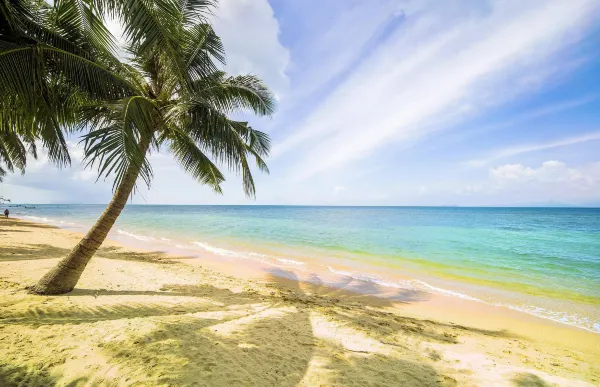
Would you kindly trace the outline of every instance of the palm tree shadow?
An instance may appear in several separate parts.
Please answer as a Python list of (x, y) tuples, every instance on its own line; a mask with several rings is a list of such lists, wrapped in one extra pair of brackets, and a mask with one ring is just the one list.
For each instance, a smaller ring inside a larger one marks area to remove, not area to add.
[[(245, 301), (244, 294), (229, 292), (219, 299), (224, 304), (220, 311), (213, 313), (190, 315), (178, 317), (170, 316), (161, 320), (150, 334), (132, 336), (122, 342), (113, 343), (104, 347), (104, 351), (109, 351), (115, 365), (122, 369), (126, 369), (129, 377), (141, 380), (150, 380), (156, 384), (176, 385), (287, 386), (296, 386), (303, 378), (311, 361), (315, 344), (308, 311), (296, 308), (279, 300), (254, 306), (241, 315), (228, 307), (235, 305), (236, 308)], [(180, 286), (175, 287), (181, 292), (193, 292), (197, 286)]]
[(551, 386), (542, 379), (536, 375), (531, 373), (523, 372), (525, 373), (518, 373), (511, 379), (515, 386), (522, 387), (547, 387)]
[(139, 296), (184, 297), (176, 303), (155, 301), (149, 302), (142, 299), (138, 302), (132, 301), (89, 305), (82, 303), (77, 304), (53, 303), (47, 303), (37, 304), (25, 310), (19, 310), (14, 312), (6, 311), (0, 319), (0, 324), (10, 324), (36, 326), (49, 325), (74, 325), (131, 318), (185, 315), (190, 313), (219, 311), (226, 305), (235, 305), (240, 306), (258, 302), (254, 293), (233, 293), (228, 290), (205, 285), (171, 285), (163, 287), (164, 291), (130, 291), (82, 289), (77, 289), (64, 295), (53, 296), (57, 299), (84, 296), (101, 297), (110, 301), (110, 296)]
[[(0, 361), (0, 386), (53, 386), (58, 384), (58, 381), (55, 377), (51, 376), (46, 367), (36, 367), (21, 365), (16, 365), (4, 363)], [(79, 378), (65, 385), (67, 387), (73, 387), (85, 383), (88, 378)]]
[[(375, 296), (381, 292), (377, 285), (365, 281), (363, 292), (359, 293), (345, 290), (355, 279), (347, 277), (342, 278), (339, 282), (332, 285), (326, 285), (314, 273), (309, 282), (303, 284), (310, 296), (303, 293), (298, 297), (293, 290), (287, 290), (287, 299), (302, 303), (317, 303), (324, 306), (328, 306), (328, 313), (334, 318), (344, 324), (360, 331), (367, 331), (372, 336), (386, 343), (397, 344), (408, 337), (418, 338), (419, 340), (432, 341), (443, 343), (458, 343), (458, 334), (462, 331), (485, 336), (517, 338), (506, 330), (497, 331), (408, 317), (385, 310), (396, 305), (427, 300), (428, 296), (424, 292), (400, 289), (394, 294), (383, 297)], [(284, 271), (276, 269), (271, 271), (272, 275), (272, 282), (278, 284), (280, 288), (290, 287), (289, 274)], [(365, 304), (377, 307), (375, 308), (364, 308)]]
[[(396, 289), (392, 294), (388, 293), (383, 297), (379, 296), (385, 292), (384, 287), (371, 281), (360, 280), (347, 276), (341, 277), (338, 281), (331, 284), (326, 284), (317, 274), (312, 273), (307, 282), (307, 290), (313, 293), (318, 293), (333, 296), (337, 293), (347, 299), (353, 299), (356, 301), (368, 301), (379, 306), (391, 306), (398, 303), (410, 303), (426, 301), (430, 298), (430, 293), (421, 290), (413, 289)], [(275, 269), (272, 274), (277, 275), (277, 271)]]
[(375, 353), (376, 354), (358, 354), (331, 356), (331, 361), (329, 365), (330, 373), (329, 384), (336, 386), (395, 386), (418, 387), (450, 386), (455, 385), (453, 378), (441, 375), (431, 366), (419, 361), (404, 359), (400, 359)]
[(40, 224), (26, 221), (22, 220), (17, 220), (13, 218), (3, 219), (0, 222), (0, 232), (9, 231), (4, 227), (15, 227), (24, 228), (41, 229), (39, 228), (48, 229), (58, 229), (59, 227), (51, 225)]
[[(134, 380), (145, 380), (156, 384), (179, 385), (285, 386), (340, 385), (395, 385), (402, 383), (407, 386), (442, 386), (444, 378), (439, 375), (434, 368), (415, 359), (405, 360), (379, 354), (356, 354), (314, 335), (311, 319), (312, 311), (321, 304), (309, 302), (310, 296), (304, 293), (297, 278), (290, 272), (279, 272), (269, 280), (291, 291), (262, 304), (254, 304), (242, 314), (234, 313), (249, 295), (222, 290), (218, 301), (224, 304), (220, 311), (181, 316), (168, 316), (161, 318), (150, 334), (133, 335), (122, 341), (104, 345), (103, 350), (108, 352), (113, 364), (127, 372), (128, 377)], [(197, 286), (177, 285), (170, 288), (182, 293), (195, 293)], [(293, 292), (297, 298), (286, 297)]]
[(25, 245), (21, 245), (14, 247), (3, 247), (0, 251), (0, 262), (47, 259), (61, 258), (67, 254), (70, 250), (46, 244), (27, 244)]
[[(82, 302), (53, 302), (37, 305), (28, 311), (0, 319), (0, 324), (14, 324), (28, 326), (47, 324), (73, 325), (123, 319), (126, 325), (136, 327), (115, 339), (105, 342), (93, 341), (87, 345), (97, 345), (110, 366), (119, 370), (118, 377), (128, 383), (147, 385), (250, 385), (260, 386), (367, 385), (440, 386), (452, 385), (453, 380), (437, 372), (433, 364), (413, 349), (397, 350), (399, 338), (411, 336), (423, 340), (450, 343), (454, 340), (448, 332), (456, 332), (456, 327), (404, 317), (359, 304), (372, 295), (347, 295), (335, 289), (323, 289), (321, 295), (306, 291), (311, 286), (299, 282), (294, 273), (276, 270), (268, 280), (276, 291), (270, 296), (252, 291), (237, 292), (208, 285), (166, 285), (158, 292), (78, 289), (72, 296), (98, 294), (105, 299), (104, 303), (87, 305)], [(396, 355), (375, 350), (361, 351), (346, 347), (336, 334), (338, 327), (366, 337), (392, 349)], [(333, 337), (324, 336), (315, 326), (323, 315), (334, 322)], [(28, 368), (13, 369), (0, 374), (15, 379), (28, 377)], [(140, 297), (138, 302), (121, 302), (120, 296)], [(169, 302), (156, 301), (155, 295), (170, 296)], [(99, 380), (105, 375), (84, 375), (91, 380)], [(393, 305), (392, 300), (379, 300), (386, 305)]]

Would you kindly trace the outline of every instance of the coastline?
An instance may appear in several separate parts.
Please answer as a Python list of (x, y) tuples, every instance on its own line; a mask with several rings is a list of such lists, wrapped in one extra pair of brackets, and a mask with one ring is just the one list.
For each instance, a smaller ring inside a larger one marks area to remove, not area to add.
[[(475, 209), (467, 210), (445, 209), (425, 210), (417, 208), (385, 210), (362, 209), (354, 211), (308, 207), (295, 208), (271, 206), (132, 206), (108, 237), (137, 248), (165, 251), (171, 254), (236, 261), (245, 266), (261, 264), (316, 276), (317, 282), (332, 286), (345, 285), (348, 277), (355, 280), (349, 286), (357, 285), (360, 292), (366, 282), (390, 291), (400, 289), (457, 297), (514, 310), (600, 333), (600, 294), (597, 287), (600, 273), (596, 266), (598, 241), (593, 235), (597, 227), (596, 212), (564, 211), (529, 209)], [(91, 205), (47, 206), (16, 215), (75, 231), (86, 232), (103, 207)], [(547, 225), (540, 229), (539, 221)]]
[[(33, 325), (52, 331), (56, 319), (61, 320), (61, 330), (52, 334), (61, 339), (76, 325), (87, 324), (111, 333), (115, 328), (110, 324), (130, 324), (156, 327), (157, 319), (192, 319), (197, 323), (211, 313), (223, 320), (228, 313), (238, 316), (242, 304), (265, 309), (257, 312), (287, 320), (287, 315), (304, 320), (303, 333), (312, 336), (311, 342), (335, 342), (345, 362), (364, 355), (378, 358), (374, 368), (388, 376), (395, 372), (388, 363), (410, 359), (409, 373), (427, 368), (429, 374), (438, 376), (419, 385), (515, 385), (514, 378), (536, 378), (560, 385), (596, 385), (600, 377), (600, 335), (508, 309), (433, 293), (389, 291), (368, 283), (358, 290), (351, 286), (321, 286), (304, 273), (249, 261), (241, 265), (236, 260), (205, 254), (199, 259), (127, 248), (108, 240), (91, 264), (73, 295), (39, 298), (27, 295), (22, 287), (34, 282), (77, 242), (81, 234), (46, 225), (20, 221), (4, 222), (0, 223), (0, 236), (3, 246), (0, 258), (2, 318), (0, 322), (2, 342), (11, 342), (0, 357), (8, 360), (2, 366), (4, 378), (11, 376), (17, 363), (44, 360), (30, 352), (31, 360), (18, 352), (18, 340), (27, 340), (39, 333), (30, 330)], [(305, 361), (304, 374), (294, 379), (295, 384), (312, 385), (314, 381), (327, 382), (336, 381), (318, 366), (318, 361), (335, 363), (339, 360), (329, 352)], [(244, 302), (217, 312), (195, 305), (190, 310), (189, 301), (203, 298), (220, 303), (214, 297), (228, 291), (228, 298), (237, 298), (243, 293)], [(50, 373), (65, 381), (73, 376), (71, 370), (80, 366), (83, 360), (77, 356), (77, 364), (53, 367)], [(89, 315), (89, 320), (74, 322), (68, 318), (70, 313)], [(148, 370), (136, 370), (137, 378), (157, 381), (156, 376), (148, 376)], [(103, 354), (102, 362), (121, 364), (124, 360)], [(121, 310), (116, 304), (143, 305), (141, 314), (134, 308)], [(234, 320), (223, 323), (231, 335), (238, 327)], [(253, 347), (245, 348), (241, 340), (235, 345), (242, 353), (251, 352)], [(107, 335), (109, 343), (125, 334)], [(242, 325), (255, 323), (248, 313)], [(286, 351), (298, 344), (290, 338)], [(365, 371), (372, 383), (377, 375)], [(41, 250), (47, 256), (42, 259), (36, 257)], [(45, 346), (43, 337), (36, 345)], [(102, 318), (115, 312), (115, 318)], [(277, 325), (277, 333), (286, 328)], [(165, 342), (165, 351), (173, 349)], [(325, 281), (342, 281), (340, 277)], [(141, 334), (130, 330), (127, 334)]]

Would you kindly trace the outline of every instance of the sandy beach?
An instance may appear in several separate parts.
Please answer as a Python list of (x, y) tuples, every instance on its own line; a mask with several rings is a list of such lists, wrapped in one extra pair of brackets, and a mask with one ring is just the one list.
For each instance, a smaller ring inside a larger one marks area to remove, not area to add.
[(297, 273), (278, 269), (245, 271), (241, 266), (209, 259), (196, 259), (133, 249), (108, 240), (86, 269), (75, 291), (62, 296), (36, 296), (28, 294), (26, 287), (33, 284), (78, 242), (80, 234), (51, 226), (12, 219), (0, 220), (0, 386), (174, 386), (179, 385), (216, 386), (597, 386), (600, 380), (600, 335), (502, 308), (439, 296), (421, 298), (398, 298), (350, 292), (341, 288), (328, 288), (304, 281)]

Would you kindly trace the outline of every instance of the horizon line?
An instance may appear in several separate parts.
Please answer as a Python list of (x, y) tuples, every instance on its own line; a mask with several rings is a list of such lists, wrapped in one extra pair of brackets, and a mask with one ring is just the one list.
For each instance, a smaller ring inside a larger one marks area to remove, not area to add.
[[(398, 208), (413, 208), (417, 207), (426, 208), (543, 208), (600, 209), (600, 205), (572, 205), (568, 204), (550, 205), (540, 205), (528, 204), (520, 205), (516, 204), (508, 205), (347, 205), (325, 204), (178, 204), (156, 203), (149, 204), (147, 203), (131, 203), (126, 206), (228, 206), (232, 207), (236, 206), (253, 207), (351, 207)], [(105, 206), (109, 203), (9, 203), (2, 203), (8, 207), (18, 207), (28, 205), (53, 206), (78, 205), (84, 205)]]

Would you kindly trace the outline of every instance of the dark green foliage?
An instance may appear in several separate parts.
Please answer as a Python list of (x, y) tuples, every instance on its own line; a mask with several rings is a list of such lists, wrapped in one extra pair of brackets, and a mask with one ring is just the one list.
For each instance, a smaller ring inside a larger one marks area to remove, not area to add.
[[(274, 110), (273, 95), (259, 79), (251, 75), (229, 77), (219, 70), (225, 61), (224, 47), (206, 19), (215, 4), (205, 0), (99, 0), (88, 2), (73, 0), (57, 0), (52, 6), (40, 0), (0, 0), (0, 132), (0, 178), (6, 171), (25, 170), (27, 151), (35, 155), (35, 141), (39, 140), (54, 163), (67, 166), (70, 161), (64, 132), (84, 130), (85, 165), (97, 167), (98, 177), (113, 179), (116, 188), (131, 165), (139, 168), (141, 178), (149, 186), (153, 172), (146, 154), (140, 148), (141, 143), (150, 143), (150, 152), (169, 150), (184, 170), (198, 181), (220, 192), (224, 177), (218, 168), (222, 166), (241, 174), (245, 193), (254, 197), (255, 187), (247, 157), (252, 157), (261, 171), (269, 172), (263, 157), (268, 156), (270, 141), (266, 134), (253, 129), (244, 122), (229, 120), (228, 114), (245, 111), (260, 115), (271, 115)], [(127, 43), (121, 51), (103, 21), (107, 16), (121, 21)]]

